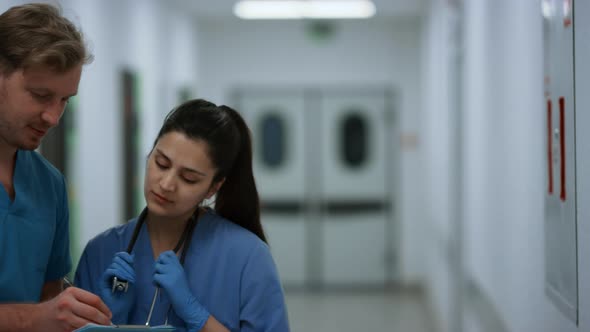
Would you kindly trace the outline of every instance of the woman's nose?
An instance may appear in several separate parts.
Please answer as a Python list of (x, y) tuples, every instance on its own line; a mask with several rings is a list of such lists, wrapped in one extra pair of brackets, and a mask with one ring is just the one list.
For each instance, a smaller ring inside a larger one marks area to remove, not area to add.
[(172, 173), (170, 172), (166, 173), (165, 173), (160, 180), (160, 184), (159, 182), (161, 188), (166, 191), (172, 191), (174, 188), (174, 177)]

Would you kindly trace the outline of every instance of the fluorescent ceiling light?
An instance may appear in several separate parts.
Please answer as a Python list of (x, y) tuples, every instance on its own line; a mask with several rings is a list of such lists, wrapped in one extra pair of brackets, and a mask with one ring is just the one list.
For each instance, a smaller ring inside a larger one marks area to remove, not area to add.
[(298, 1), (294, 0), (245, 0), (237, 2), (234, 6), (234, 14), (239, 17), (245, 19), (344, 19), (367, 18), (372, 17), (376, 11), (375, 6), (370, 0), (302, 0)]
[(556, 12), (555, 5), (553, 2), (554, 1), (546, 0), (541, 1), (542, 11), (543, 16), (547, 19), (550, 19), (554, 17)]

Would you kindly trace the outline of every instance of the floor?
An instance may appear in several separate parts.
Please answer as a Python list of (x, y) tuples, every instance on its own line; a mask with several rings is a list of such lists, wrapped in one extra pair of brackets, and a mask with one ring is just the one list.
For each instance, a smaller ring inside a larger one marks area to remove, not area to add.
[(313, 293), (297, 291), (299, 292), (286, 292), (286, 299), (289, 315), (290, 326), (292, 332), (316, 331), (327, 332), (368, 331), (434, 332), (433, 325), (420, 292), (412, 291), (399, 291), (382, 293), (373, 291), (364, 293), (360, 292), (349, 292)]

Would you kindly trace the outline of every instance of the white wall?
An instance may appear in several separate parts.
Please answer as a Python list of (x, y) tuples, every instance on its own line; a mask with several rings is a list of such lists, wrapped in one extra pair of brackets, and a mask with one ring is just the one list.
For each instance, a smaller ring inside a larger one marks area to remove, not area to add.
[[(417, 126), (417, 111), (420, 106), (418, 67), (419, 63), (419, 33), (420, 21), (409, 19), (397, 22), (382, 20), (336, 22), (336, 30), (333, 38), (324, 42), (315, 41), (307, 37), (304, 23), (300, 21), (275, 22), (271, 21), (242, 21), (227, 19), (211, 21), (201, 20), (199, 26), (200, 55), (198, 80), (200, 84), (197, 88), (198, 96), (219, 103), (231, 103), (230, 95), (233, 88), (250, 86), (261, 87), (320, 87), (376, 85), (384, 85), (395, 89), (401, 129), (403, 133), (415, 133)], [(401, 150), (401, 183), (394, 184), (400, 191), (400, 201), (396, 202), (403, 224), (399, 230), (402, 234), (391, 234), (397, 239), (401, 239), (402, 267), (401, 276), (404, 281), (414, 281), (420, 278), (421, 249), (419, 241), (415, 241), (420, 232), (419, 219), (416, 215), (419, 205), (416, 182), (421, 175), (417, 172), (417, 153), (413, 150)], [(391, 141), (399, 142), (399, 138), (391, 136)]]
[[(489, 180), (483, 186), (479, 183), (467, 183), (473, 195), (465, 203), (467, 214), (466, 225), (467, 257), (468, 271), (489, 297), (510, 331), (576, 331), (576, 326), (564, 317), (546, 297), (544, 289), (544, 207), (543, 196), (545, 185), (544, 177), (545, 161), (543, 77), (542, 19), (538, 1), (481, 1), (467, 6), (467, 15), (473, 12), (487, 14), (486, 34), (479, 37), (488, 40), (487, 49), (482, 62), (483, 66), (470, 68), (474, 83), (483, 80), (487, 81), (483, 100), (468, 99), (466, 110), (481, 110), (467, 123), (486, 124), (486, 132), (479, 134), (472, 132), (470, 136), (479, 140), (479, 144), (473, 144), (468, 151), (468, 167)], [(473, 16), (472, 24), (482, 24)], [(481, 150), (488, 152), (481, 156)], [(471, 84), (466, 84), (467, 92)]]
[(452, 276), (450, 263), (451, 215), (452, 200), (450, 186), (454, 184), (451, 174), (452, 157), (450, 96), (451, 90), (451, 82), (449, 61), (450, 51), (449, 8), (441, 1), (433, 1), (425, 19), (421, 39), (423, 44), (421, 58), (421, 74), (422, 82), (421, 89), (423, 100), (420, 125), (420, 135), (423, 139), (420, 172), (424, 175), (421, 190), (423, 199), (420, 217), (425, 223), (422, 242), (425, 258), (424, 262), (426, 284), (430, 302), (437, 325), (448, 329), (452, 312), (450, 286)]
[[(578, 331), (576, 325), (564, 316), (544, 294), (544, 175), (545, 163), (543, 76), (542, 19), (539, 2), (534, 0), (520, 1), (500, 0), (465, 0), (464, 88), (463, 92), (464, 132), (464, 200), (463, 204), (466, 277), (473, 280), (498, 314), (499, 318), (509, 331)], [(446, 20), (443, 1), (433, 1), (430, 18), (424, 30), (430, 31), (426, 48), (424, 81), (428, 103), (424, 107), (424, 133), (428, 138), (424, 152), (424, 162), (429, 181), (425, 189), (430, 192), (425, 219), (433, 242), (444, 244), (429, 248), (428, 282), (436, 314), (448, 330), (447, 314), (450, 294), (443, 291), (446, 277), (458, 278), (450, 273), (450, 267), (441, 253), (449, 239), (448, 198), (444, 196), (446, 185), (453, 185), (452, 179), (444, 180), (453, 163), (445, 159), (455, 147), (449, 144), (448, 113), (445, 107), (449, 97), (444, 87), (448, 83), (444, 26), (435, 23)]]

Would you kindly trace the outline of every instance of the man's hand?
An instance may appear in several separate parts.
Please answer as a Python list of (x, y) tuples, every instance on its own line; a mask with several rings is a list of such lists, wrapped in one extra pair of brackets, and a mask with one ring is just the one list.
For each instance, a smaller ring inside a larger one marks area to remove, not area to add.
[(98, 296), (76, 287), (69, 287), (53, 299), (39, 304), (37, 306), (39, 317), (34, 330), (53, 332), (57, 332), (72, 331), (89, 323), (93, 323), (101, 325), (110, 325), (111, 321), (111, 312)]

